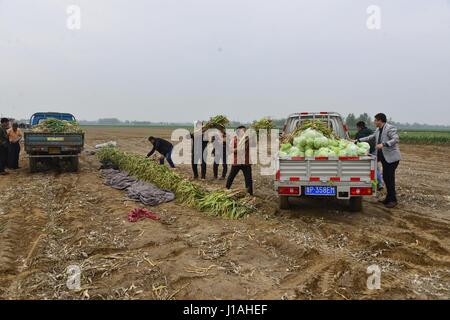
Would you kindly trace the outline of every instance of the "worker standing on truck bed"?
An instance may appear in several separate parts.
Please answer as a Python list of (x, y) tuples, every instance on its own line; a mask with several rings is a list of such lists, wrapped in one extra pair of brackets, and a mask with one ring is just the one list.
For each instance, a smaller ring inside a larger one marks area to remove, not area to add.
[(8, 167), (12, 169), (19, 169), (19, 164), (20, 146), (20, 142), (23, 137), (23, 133), (22, 133), (21, 129), (18, 128), (18, 123), (14, 122), (11, 128), (7, 130), (8, 139), (9, 139), (8, 163)]
[(162, 166), (164, 163), (164, 159), (166, 159), (169, 164), (171, 168), (175, 168), (175, 166), (172, 160), (171, 156), (173, 148), (173, 145), (168, 141), (161, 138), (156, 138), (152, 136), (151, 136), (147, 139), (153, 144), (153, 148), (147, 155), (147, 157), (150, 157), (156, 151), (157, 151), (161, 154), (160, 163)]
[(357, 141), (368, 142), (372, 141), (376, 143), (377, 155), (378, 159), (381, 161), (383, 170), (383, 177), (387, 191), (386, 199), (382, 201), (388, 209), (396, 206), (397, 202), (395, 184), (395, 172), (401, 159), (401, 155), (398, 144), (399, 142), (399, 136), (396, 127), (387, 123), (387, 119), (386, 115), (382, 113), (378, 113), (375, 117), (375, 124), (377, 128), (375, 132), (370, 136), (358, 139)]
[[(358, 130), (355, 136), (355, 139), (359, 140), (357, 139), (363, 138), (369, 136), (373, 134), (373, 131), (369, 128), (366, 125), (364, 121), (359, 121), (356, 125)], [(379, 170), (378, 165), (379, 160), (378, 158), (377, 165), (377, 191), (381, 191), (383, 187), (381, 170)], [(370, 144), (370, 154), (376, 156), (377, 154), (374, 141), (372, 141), (368, 144)]]
[(0, 133), (0, 175), (4, 175), (8, 173), (4, 171), (6, 166), (7, 166), (8, 152), (9, 141), (8, 139), (7, 130), (9, 126), (9, 119), (5, 118), (1, 118)]
[[(253, 189), (252, 170), (250, 162), (250, 140), (248, 136), (245, 136), (246, 126), (241, 126), (236, 129), (237, 136), (232, 140), (231, 145), (231, 152), (233, 152), (233, 158), (230, 173), (227, 180), (226, 184), (226, 188), (230, 189), (236, 175), (241, 171), (243, 172), (245, 180), (245, 186), (249, 194), (253, 196)], [(238, 154), (238, 145), (241, 143), (245, 143), (244, 150), (244, 159), (239, 159)], [(245, 141), (242, 140), (245, 139)]]

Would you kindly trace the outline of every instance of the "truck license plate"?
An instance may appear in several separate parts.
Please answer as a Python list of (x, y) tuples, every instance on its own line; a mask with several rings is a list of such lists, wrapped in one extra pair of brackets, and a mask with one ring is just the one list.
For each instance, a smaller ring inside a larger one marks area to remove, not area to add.
[(327, 186), (305, 186), (305, 195), (327, 196), (335, 196), (336, 194), (336, 189), (335, 187)]
[(59, 154), (61, 153), (61, 149), (57, 147), (49, 147), (48, 149), (48, 153), (51, 154)]

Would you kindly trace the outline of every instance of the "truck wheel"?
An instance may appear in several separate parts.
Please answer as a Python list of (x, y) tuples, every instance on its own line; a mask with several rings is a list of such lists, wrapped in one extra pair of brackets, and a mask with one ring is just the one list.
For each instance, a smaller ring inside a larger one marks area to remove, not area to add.
[(350, 211), (354, 212), (358, 212), (362, 211), (362, 197), (351, 197), (349, 201), (349, 203)]
[(75, 172), (77, 172), (79, 168), (79, 160), (78, 156), (76, 157), (74, 157), (70, 158), (70, 171)]
[(37, 158), (30, 157), (29, 160), (29, 168), (31, 173), (33, 173), (37, 172), (37, 162), (38, 164)]
[(289, 197), (287, 196), (279, 196), (279, 208), (282, 209), (289, 209)]

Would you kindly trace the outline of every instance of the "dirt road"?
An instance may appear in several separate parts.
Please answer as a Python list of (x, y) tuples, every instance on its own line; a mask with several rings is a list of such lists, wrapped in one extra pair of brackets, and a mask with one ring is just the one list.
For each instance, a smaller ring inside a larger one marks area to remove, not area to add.
[[(261, 177), (254, 168), (257, 212), (246, 220), (232, 221), (211, 217), (174, 202), (148, 208), (161, 216), (161, 221), (144, 220), (134, 223), (127, 222), (127, 212), (140, 205), (127, 199), (124, 193), (103, 185), (98, 170), (99, 164), (94, 155), (83, 154), (79, 173), (50, 172), (30, 174), (25, 159), (21, 159), (22, 169), (0, 178), (0, 298), (40, 299), (44, 298), (107, 299), (372, 299), (409, 298), (450, 299), (450, 147), (401, 145), (404, 158), (398, 172), (400, 206), (388, 211), (375, 198), (364, 202), (364, 213), (349, 213), (346, 207), (332, 201), (296, 201), (290, 211), (278, 210), (270, 177)], [(167, 129), (89, 128), (87, 132), (87, 147), (110, 140), (118, 141), (120, 149), (143, 153), (150, 148), (145, 138), (150, 134), (167, 137), (169, 133)], [(367, 267), (375, 265), (381, 269), (381, 290), (367, 289)], [(73, 290), (67, 288), (67, 267), (77, 265), (81, 271), (81, 289)], [(222, 188), (225, 182), (209, 179), (204, 183), (207, 188)], [(184, 166), (176, 170), (190, 177), (190, 167)], [(235, 183), (236, 188), (244, 184), (240, 176)]]

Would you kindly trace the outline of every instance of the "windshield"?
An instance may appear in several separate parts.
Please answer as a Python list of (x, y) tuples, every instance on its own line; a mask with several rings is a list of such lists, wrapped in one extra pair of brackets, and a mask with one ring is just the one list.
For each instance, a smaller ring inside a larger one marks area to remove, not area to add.
[(35, 113), (31, 118), (29, 123), (33, 126), (38, 124), (48, 119), (54, 119), (70, 121), (75, 121), (75, 117), (71, 114), (67, 113)]

